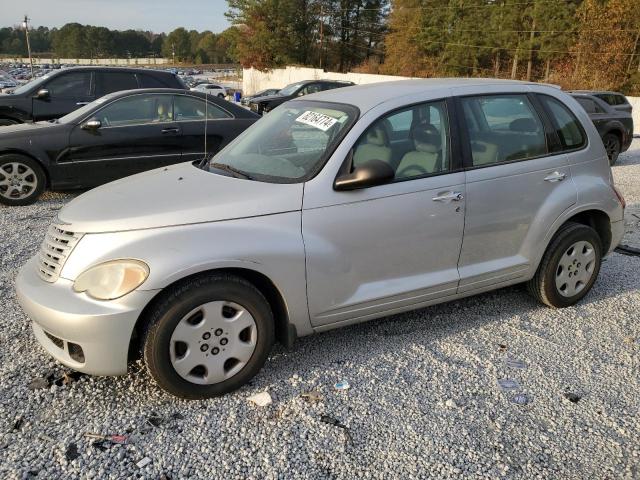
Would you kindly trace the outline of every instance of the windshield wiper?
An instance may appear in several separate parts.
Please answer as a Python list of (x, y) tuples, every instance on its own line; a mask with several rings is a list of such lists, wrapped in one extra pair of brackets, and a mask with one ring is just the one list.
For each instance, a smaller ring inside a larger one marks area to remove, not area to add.
[(231, 173), (235, 176), (249, 180), (253, 180), (253, 177), (245, 172), (226, 164), (217, 163), (213, 163), (211, 166), (220, 170), (226, 171)]

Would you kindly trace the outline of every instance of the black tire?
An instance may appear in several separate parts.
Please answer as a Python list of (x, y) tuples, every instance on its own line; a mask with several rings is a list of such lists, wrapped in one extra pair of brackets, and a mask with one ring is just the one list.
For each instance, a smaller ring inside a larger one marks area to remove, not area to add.
[[(148, 315), (146, 325), (142, 334), (142, 345), (144, 361), (150, 373), (160, 387), (173, 395), (187, 399), (202, 399), (222, 395), (235, 390), (247, 383), (258, 373), (264, 364), (274, 342), (274, 323), (272, 311), (267, 300), (258, 289), (243, 279), (230, 275), (210, 274), (189, 279), (168, 290), (154, 305)], [(257, 329), (257, 338), (255, 350), (244, 367), (233, 376), (219, 383), (204, 385), (190, 382), (178, 374), (171, 363), (170, 352), (172, 335), (179, 322), (192, 310), (206, 303), (220, 300), (228, 301), (241, 305), (253, 316)]]
[[(46, 183), (46, 176), (39, 162), (27, 156), (16, 154), (7, 154), (0, 157), (0, 203), (10, 206), (22, 206), (31, 204), (35, 202), (44, 190)], [(34, 173), (25, 177), (30, 182), (34, 181), (35, 185), (31, 187), (24, 186), (16, 195), (17, 191), (6, 185), (2, 185), (3, 180), (9, 179), (14, 170), (11, 164), (19, 165), (17, 174), (26, 171), (26, 166)]]
[(225, 95), (221, 93), (219, 93), (218, 96), (219, 98), (224, 99), (225, 97)]
[(20, 122), (17, 121), (12, 119), (6, 118), (0, 118), (0, 128), (1, 126), (5, 126), (16, 125), (20, 123)]
[[(589, 292), (596, 280), (600, 269), (602, 256), (602, 245), (600, 237), (595, 230), (588, 226), (570, 222), (561, 227), (553, 238), (543, 256), (535, 275), (527, 284), (528, 289), (531, 295), (543, 304), (555, 308), (564, 308), (575, 304), (579, 301)], [(595, 255), (595, 263), (590, 279), (578, 293), (572, 296), (563, 296), (556, 285), (556, 276), (561, 258), (575, 243), (580, 241), (587, 241), (594, 247)]]
[(610, 165), (613, 166), (617, 161), (618, 157), (621, 152), (621, 141), (618, 135), (611, 133), (607, 133), (603, 138), (603, 143), (608, 156)]

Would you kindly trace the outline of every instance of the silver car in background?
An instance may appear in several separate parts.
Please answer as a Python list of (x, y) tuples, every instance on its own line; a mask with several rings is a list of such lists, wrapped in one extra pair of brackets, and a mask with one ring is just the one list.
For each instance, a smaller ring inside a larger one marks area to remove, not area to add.
[(297, 337), (455, 299), (523, 282), (541, 303), (558, 308), (571, 306), (587, 295), (598, 275), (602, 258), (614, 249), (623, 234), (624, 200), (615, 189), (603, 144), (584, 110), (568, 95), (555, 88), (534, 84), (494, 80), (430, 80), (392, 82), (336, 89), (287, 102), (252, 126), (205, 165), (185, 163), (140, 174), (91, 190), (68, 203), (49, 230), (38, 254), (23, 267), (16, 282), (19, 302), (32, 321), (36, 338), (51, 355), (71, 368), (95, 375), (126, 374), (130, 352), (141, 352), (151, 374), (162, 388), (184, 398), (204, 398), (229, 392), (246, 383), (261, 369), (275, 340), (290, 347)]

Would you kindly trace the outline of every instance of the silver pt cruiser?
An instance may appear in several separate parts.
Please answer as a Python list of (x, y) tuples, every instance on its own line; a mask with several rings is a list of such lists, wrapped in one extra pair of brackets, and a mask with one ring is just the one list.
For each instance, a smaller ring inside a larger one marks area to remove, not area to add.
[(242, 386), (261, 369), (275, 340), (291, 347), (294, 338), (523, 282), (541, 303), (558, 308), (573, 305), (588, 293), (597, 277), (602, 260), (622, 239), (624, 200), (614, 187), (606, 151), (588, 116), (572, 98), (556, 88), (535, 84), (493, 80), (440, 80), (434, 79), (374, 84), (337, 89), (287, 102), (259, 121), (204, 165), (186, 163), (137, 175), (91, 190), (67, 204), (47, 233), (39, 253), (22, 268), (17, 280), (18, 299), (32, 322), (36, 338), (51, 355), (69, 367), (95, 375), (124, 375), (130, 355), (140, 351), (150, 372), (161, 387), (179, 397), (202, 398), (223, 394)]

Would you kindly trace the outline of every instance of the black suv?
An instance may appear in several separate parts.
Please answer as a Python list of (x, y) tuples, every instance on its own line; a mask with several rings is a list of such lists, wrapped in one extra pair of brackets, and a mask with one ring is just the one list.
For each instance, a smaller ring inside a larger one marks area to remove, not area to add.
[(19, 87), (8, 94), (0, 95), (0, 126), (59, 118), (111, 92), (141, 88), (171, 88), (186, 89), (185, 84), (172, 72), (144, 69), (97, 67), (78, 67), (55, 71)]
[(633, 137), (634, 125), (632, 115), (626, 108), (617, 108), (611, 105), (599, 95), (600, 92), (589, 93), (585, 91), (570, 93), (585, 110), (594, 124), (603, 141), (611, 165), (615, 164), (620, 153), (626, 151), (630, 147)]
[(591, 95), (598, 98), (606, 103), (616, 110), (632, 113), (632, 106), (624, 94), (618, 92), (604, 91), (573, 90), (568, 93), (574, 94)]
[(354, 82), (327, 80), (307, 80), (288, 85), (273, 95), (252, 98), (249, 104), (249, 108), (253, 111), (260, 114), (268, 112), (283, 103), (294, 98), (309, 94), (342, 87), (353, 86)]

